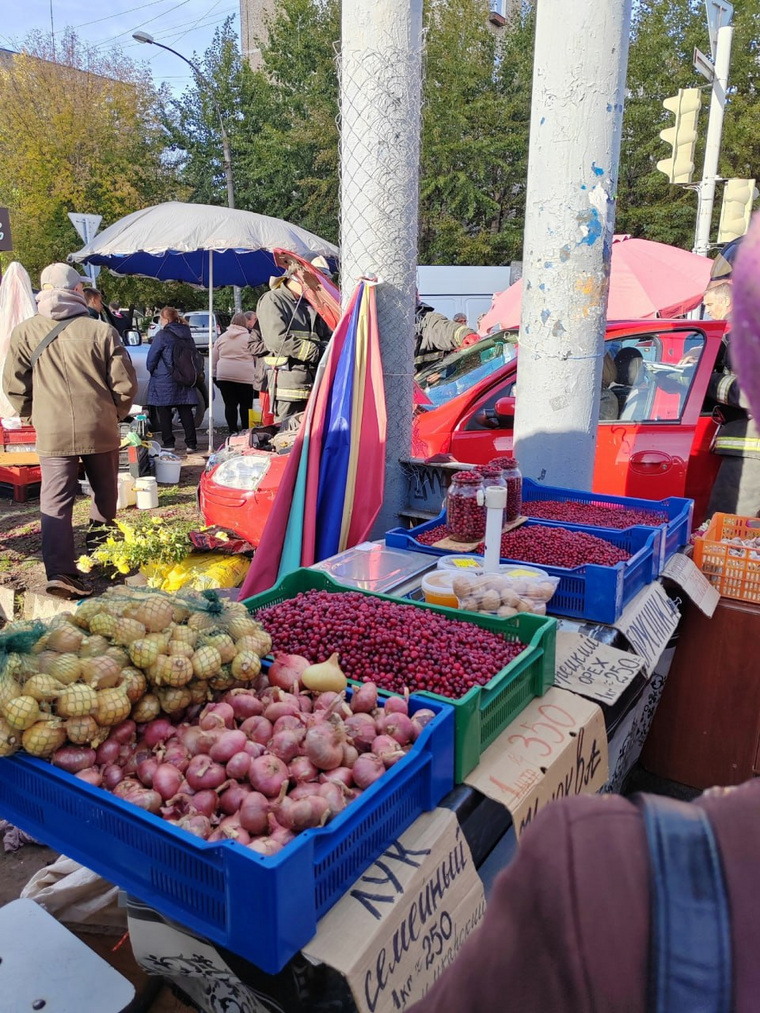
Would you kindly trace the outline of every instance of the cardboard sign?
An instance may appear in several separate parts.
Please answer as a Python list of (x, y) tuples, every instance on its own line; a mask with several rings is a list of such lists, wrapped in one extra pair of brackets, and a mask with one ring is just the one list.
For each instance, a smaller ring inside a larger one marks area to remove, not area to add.
[(636, 655), (603, 644), (591, 637), (573, 632), (557, 631), (554, 685), (606, 704), (613, 704), (620, 696), (644, 665), (643, 660)]
[(676, 604), (670, 600), (659, 582), (655, 582), (650, 584), (639, 593), (627, 607), (615, 625), (626, 637), (635, 653), (644, 660), (647, 675), (651, 675), (662, 653), (678, 625), (680, 613)]
[(692, 558), (682, 553), (676, 553), (667, 563), (661, 574), (676, 582), (695, 605), (708, 617), (712, 617), (720, 599), (720, 595), (716, 588), (710, 583), (694, 562)]
[(454, 814), (447, 810), (437, 809), (423, 815), (358, 879), (339, 902), (321, 919), (316, 936), (303, 950), (307, 958), (328, 964), (345, 975), (358, 1009), (364, 1013), (388, 1013), (404, 1009), (421, 999), (450, 963), (486, 913), (484, 892), (467, 844)]
[(518, 837), (540, 810), (556, 799), (584, 793), (596, 793), (608, 779), (607, 735), (601, 709), (595, 704), (565, 690), (550, 688), (543, 697), (533, 700), (488, 748), (481, 758), (481, 762), (464, 781), (492, 799), (505, 805), (511, 813)]

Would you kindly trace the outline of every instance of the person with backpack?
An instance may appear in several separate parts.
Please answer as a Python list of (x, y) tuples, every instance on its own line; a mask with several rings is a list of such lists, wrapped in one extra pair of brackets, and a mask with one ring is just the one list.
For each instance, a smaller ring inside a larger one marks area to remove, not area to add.
[(197, 400), (195, 389), (199, 379), (203, 374), (203, 362), (188, 325), (184, 322), (177, 309), (165, 306), (160, 313), (160, 328), (153, 340), (146, 361), (146, 366), (150, 376), (148, 391), (148, 403), (157, 409), (160, 423), (163, 448), (173, 449), (175, 444), (172, 426), (173, 411), (177, 409), (184, 432), (186, 446), (189, 451), (197, 451), (197, 438), (194, 419), (194, 410)]
[(38, 313), (13, 329), (3, 375), (3, 389), (16, 414), (35, 427), (41, 474), (40, 500), (42, 552), (47, 578), (47, 593), (72, 600), (92, 594), (92, 588), (77, 575), (72, 515), (77, 494), (80, 459), (93, 492), (86, 546), (89, 553), (103, 537), (104, 530), (114, 522), (117, 506), (120, 433), (118, 423), (128, 415), (138, 387), (134, 368), (116, 330), (109, 324), (90, 317), (84, 295), (85, 279), (67, 264), (55, 263), (41, 271)]

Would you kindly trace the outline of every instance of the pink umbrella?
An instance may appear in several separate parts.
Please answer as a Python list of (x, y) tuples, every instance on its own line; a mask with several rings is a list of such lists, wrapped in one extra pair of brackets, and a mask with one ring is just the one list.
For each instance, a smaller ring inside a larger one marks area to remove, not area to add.
[[(697, 306), (709, 281), (712, 264), (711, 259), (665, 244), (619, 235), (613, 239), (608, 316), (610, 320), (662, 318), (681, 316)], [(522, 282), (519, 281), (503, 292), (495, 295), (491, 307), (481, 322), (479, 332), (486, 335), (492, 328), (514, 328), (520, 325)]]

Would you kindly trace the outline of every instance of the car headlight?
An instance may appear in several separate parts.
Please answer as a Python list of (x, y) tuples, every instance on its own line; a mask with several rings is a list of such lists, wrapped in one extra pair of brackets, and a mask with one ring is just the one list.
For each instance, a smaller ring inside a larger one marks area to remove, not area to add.
[(255, 491), (269, 468), (270, 462), (265, 457), (239, 455), (222, 462), (213, 475), (213, 482), (219, 486), (246, 491)]

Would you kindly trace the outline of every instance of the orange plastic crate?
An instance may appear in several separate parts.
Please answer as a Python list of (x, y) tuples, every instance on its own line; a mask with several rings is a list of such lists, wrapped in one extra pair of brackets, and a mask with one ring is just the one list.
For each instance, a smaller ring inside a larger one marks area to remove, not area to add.
[(739, 516), (725, 513), (715, 513), (704, 535), (695, 539), (693, 559), (707, 578), (723, 596), (751, 602), (760, 602), (760, 547), (755, 549), (722, 541), (722, 539), (760, 537), (760, 518)]

